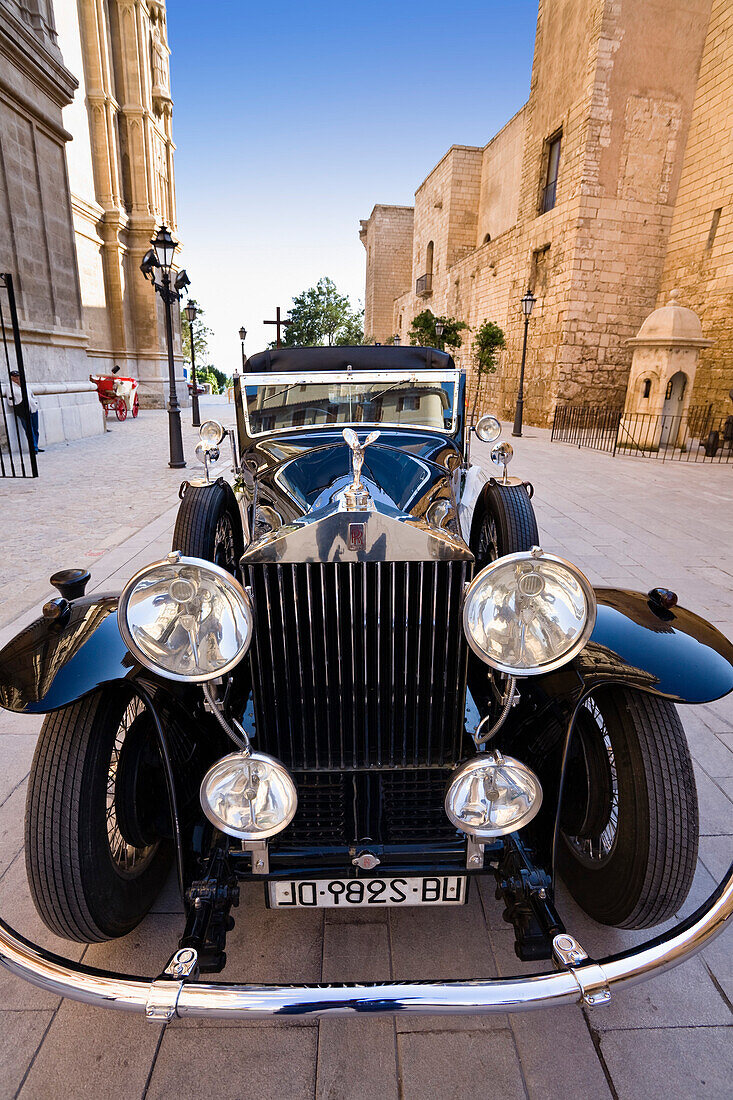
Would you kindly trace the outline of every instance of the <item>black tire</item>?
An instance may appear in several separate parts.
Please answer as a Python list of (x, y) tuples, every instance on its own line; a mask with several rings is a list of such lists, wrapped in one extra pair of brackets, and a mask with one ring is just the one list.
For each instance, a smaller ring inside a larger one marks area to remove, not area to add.
[(219, 481), (207, 486), (189, 486), (184, 494), (178, 513), (171, 547), (186, 556), (197, 557), (217, 564), (235, 576), (239, 577), (239, 561), (244, 548), (241, 520), (231, 491), (225, 482)]
[[(165, 832), (167, 798), (152, 731), (152, 721), (144, 706), (123, 683), (105, 688), (45, 717), (31, 768), (26, 805), (25, 834), (28, 879), (36, 909), (48, 928), (59, 936), (82, 942), (97, 942), (125, 935), (137, 926), (151, 906), (167, 876), (172, 847), (156, 833), (161, 821)], [(117, 781), (126, 788), (127, 820), (145, 846), (137, 847), (123, 836), (116, 809), (121, 796)], [(150, 797), (134, 811), (130, 804), (131, 785), (150, 790)], [(133, 763), (128, 753), (126, 765), (120, 766), (128, 735), (140, 751)], [(150, 789), (138, 784), (151, 781)], [(151, 763), (148, 752), (156, 755)]]
[(471, 536), (471, 547), (476, 557), (476, 569), (481, 569), (492, 561), (507, 554), (530, 550), (534, 546), (539, 545), (539, 536), (535, 514), (528, 491), (523, 485), (503, 486), (496, 483), (488, 483), (482, 492), (475, 511)]
[(665, 921), (678, 911), (690, 890), (697, 860), (699, 827), (698, 804), (692, 763), (685, 735), (674, 705), (667, 700), (615, 685), (599, 691), (581, 712), (574, 736), (563, 798), (558, 863), (563, 878), (575, 899), (595, 921), (622, 928), (646, 928)]

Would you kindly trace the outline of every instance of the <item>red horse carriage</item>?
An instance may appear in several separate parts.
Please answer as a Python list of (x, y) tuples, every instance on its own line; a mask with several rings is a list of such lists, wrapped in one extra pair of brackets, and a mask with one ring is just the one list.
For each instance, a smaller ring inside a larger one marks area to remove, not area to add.
[(113, 408), (118, 421), (124, 421), (127, 417), (129, 411), (134, 419), (138, 416), (139, 404), (137, 391), (139, 382), (135, 379), (116, 376), (90, 375), (90, 380), (96, 384), (99, 400), (103, 407), (105, 419)]

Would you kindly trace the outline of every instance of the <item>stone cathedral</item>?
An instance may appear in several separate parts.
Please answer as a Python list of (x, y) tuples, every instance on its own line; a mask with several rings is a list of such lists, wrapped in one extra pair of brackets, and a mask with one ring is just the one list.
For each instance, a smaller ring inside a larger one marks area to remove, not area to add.
[[(173, 164), (172, 115), (165, 3), (155, 0), (0, 0), (0, 270), (14, 274), (26, 373), (40, 404), (42, 441), (55, 442), (103, 432), (101, 409), (89, 374), (107, 373), (117, 364), (121, 375), (139, 378), (141, 405), (162, 406), (167, 396), (167, 361), (161, 302), (138, 268), (155, 229), (164, 221), (177, 237)], [(176, 321), (176, 373), (183, 379), (179, 329)], [(179, 383), (179, 399), (185, 397), (186, 385)]]
[[(677, 351), (693, 351), (678, 400), (686, 407), (712, 405), (718, 416), (733, 412), (729, 392), (733, 384), (733, 16), (731, 0), (540, 0), (529, 98), (523, 108), (483, 147), (453, 145), (417, 189), (413, 207), (376, 205), (359, 233), (366, 250), (365, 332), (378, 342), (390, 342), (397, 333), (406, 344), (412, 318), (424, 309), (462, 319), (474, 330), (485, 318), (501, 325), (508, 341), (498, 373), (488, 377), (482, 407), (511, 419), (517, 390), (523, 322), (519, 301), (528, 288), (538, 299), (530, 321), (524, 417), (546, 426), (558, 404), (602, 405), (660, 412), (669, 398), (669, 372)], [(470, 334), (455, 356), (475, 384)], [(626, 395), (634, 352), (639, 364)]]

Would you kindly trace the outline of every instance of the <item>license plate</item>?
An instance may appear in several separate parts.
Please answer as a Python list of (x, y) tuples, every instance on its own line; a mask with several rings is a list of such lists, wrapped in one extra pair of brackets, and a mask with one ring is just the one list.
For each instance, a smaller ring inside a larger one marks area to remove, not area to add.
[(333, 907), (350, 908), (368, 906), (400, 906), (463, 904), (467, 901), (468, 879), (464, 876), (444, 876), (422, 877), (399, 878), (356, 878), (321, 880), (296, 880), (272, 881), (268, 883), (270, 908), (295, 907)]

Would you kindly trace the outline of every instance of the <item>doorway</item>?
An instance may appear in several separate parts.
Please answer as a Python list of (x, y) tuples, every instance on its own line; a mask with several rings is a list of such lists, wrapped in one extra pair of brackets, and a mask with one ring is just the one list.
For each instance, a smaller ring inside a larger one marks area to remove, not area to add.
[(672, 446), (676, 445), (680, 427), (688, 378), (684, 372), (678, 370), (668, 381), (665, 393), (665, 398), (662, 410), (662, 425), (660, 437), (660, 446)]

